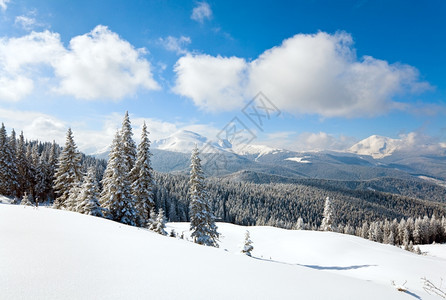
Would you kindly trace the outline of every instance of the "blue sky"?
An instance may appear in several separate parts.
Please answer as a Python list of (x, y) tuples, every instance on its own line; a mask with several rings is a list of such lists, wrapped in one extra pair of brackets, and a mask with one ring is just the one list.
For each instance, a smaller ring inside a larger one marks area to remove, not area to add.
[[(214, 140), (222, 128), (236, 116), (257, 135), (254, 142), (296, 150), (330, 149), (339, 150), (373, 134), (403, 139), (411, 137), (412, 143), (435, 144), (446, 142), (446, 78), (443, 73), (446, 68), (446, 3), (440, 0), (423, 3), (419, 1), (231, 1), (42, 1), (0, 0), (0, 119), (10, 129), (23, 130), (26, 137), (63, 142), (66, 129), (72, 127), (79, 147), (84, 151), (93, 152), (110, 144), (115, 130), (119, 127), (124, 111), (129, 110), (137, 138), (142, 121), (147, 121), (152, 140), (163, 138), (181, 129), (193, 130)], [(282, 113), (265, 121), (261, 132), (241, 111), (258, 92), (262, 92)]]

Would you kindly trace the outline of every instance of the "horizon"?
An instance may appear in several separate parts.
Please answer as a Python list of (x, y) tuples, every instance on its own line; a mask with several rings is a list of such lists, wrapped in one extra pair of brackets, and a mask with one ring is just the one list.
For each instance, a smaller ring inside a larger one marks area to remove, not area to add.
[[(238, 123), (254, 137), (250, 143), (296, 151), (343, 150), (368, 137), (376, 135), (409, 141), (415, 145), (445, 145), (446, 81), (441, 71), (446, 68), (446, 40), (444, 36), (446, 4), (440, 1), (425, 3), (350, 1), (335, 4), (328, 1), (267, 3), (221, 1), (192, 1), (180, 4), (155, 1), (125, 3), (102, 1), (68, 3), (47, 1), (0, 0), (0, 118), (8, 130), (24, 131), (25, 138), (64, 143), (67, 128), (72, 127), (78, 148), (87, 153), (95, 153), (111, 144), (115, 130), (119, 128), (125, 111), (129, 111), (134, 137), (138, 141), (142, 124), (146, 121), (153, 142), (182, 130), (191, 130), (211, 140), (220, 139), (220, 133), (231, 124)], [(250, 114), (252, 101), (261, 92), (272, 110), (263, 110), (264, 118)]]

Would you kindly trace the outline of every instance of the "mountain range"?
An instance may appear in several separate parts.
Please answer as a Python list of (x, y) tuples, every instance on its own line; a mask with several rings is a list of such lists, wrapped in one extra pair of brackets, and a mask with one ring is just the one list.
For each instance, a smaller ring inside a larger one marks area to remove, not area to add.
[[(442, 185), (446, 183), (446, 145), (417, 145), (412, 139), (394, 139), (373, 135), (342, 151), (308, 151), (304, 152), (273, 148), (265, 145), (249, 144), (242, 144), (232, 145), (229, 140), (212, 141), (197, 133), (191, 131), (181, 130), (164, 139), (157, 140), (152, 143), (152, 163), (155, 170), (163, 172), (180, 173), (188, 173), (190, 154), (195, 145), (200, 149), (204, 171), (209, 176), (229, 176), (238, 172), (245, 171), (262, 174), (262, 179), (271, 176), (278, 176), (285, 179), (309, 178), (336, 180), (368, 180), (387, 177), (401, 179), (418, 179)], [(106, 159), (109, 152), (95, 153), (96, 157)]]

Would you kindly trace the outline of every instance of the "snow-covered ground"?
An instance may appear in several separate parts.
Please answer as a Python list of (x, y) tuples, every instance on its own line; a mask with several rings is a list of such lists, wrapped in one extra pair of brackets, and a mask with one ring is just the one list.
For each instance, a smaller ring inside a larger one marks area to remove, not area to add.
[[(0, 299), (7, 299), (420, 299), (437, 299), (423, 291), (420, 278), (425, 277), (435, 282), (446, 277), (446, 258), (416, 255), (394, 247), (375, 243), (356, 237), (326, 232), (295, 231), (266, 227), (249, 227), (254, 248), (252, 258), (239, 253), (246, 227), (219, 223), (219, 229), (222, 234), (220, 249), (197, 245), (184, 240), (166, 237), (144, 230), (99, 218), (41, 207), (37, 208), (0, 204)], [(170, 223), (168, 227), (187, 236), (188, 223)], [(407, 281), (408, 292), (399, 292), (391, 284), (392, 279), (397, 285)], [(437, 245), (446, 250), (445, 245)]]

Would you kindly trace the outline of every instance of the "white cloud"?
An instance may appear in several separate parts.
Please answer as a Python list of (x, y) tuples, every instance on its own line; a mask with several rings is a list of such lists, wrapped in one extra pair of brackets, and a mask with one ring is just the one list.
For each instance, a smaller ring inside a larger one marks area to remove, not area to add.
[(7, 8), (7, 4), (11, 1), (9, 0), (0, 0), (0, 9), (1, 7), (2, 11), (5, 11)]
[(136, 49), (129, 43), (121, 39), (117, 34), (112, 32), (106, 26), (98, 26), (87, 34), (73, 38), (70, 42), (69, 49), (60, 59), (55, 62), (54, 67), (56, 75), (61, 79), (60, 85), (57, 89), (58, 93), (72, 95), (80, 99), (93, 99), (104, 98), (119, 99), (132, 94), (140, 87), (147, 89), (158, 89), (159, 87), (152, 76), (150, 63), (146, 60), (140, 57), (143, 52), (141, 49)]
[(27, 30), (31, 30), (37, 23), (35, 19), (31, 17), (23, 16), (17, 16), (15, 19), (15, 20), (14, 24), (19, 25), (24, 29)]
[(160, 43), (169, 51), (172, 51), (177, 53), (178, 54), (185, 54), (189, 52), (184, 48), (191, 43), (191, 41), (190, 37), (180, 36), (182, 37), (177, 38), (172, 36), (168, 36), (168, 37), (159, 39)]
[(173, 91), (179, 94), (191, 98), (198, 107), (211, 111), (224, 110), (231, 110), (240, 106), (243, 101), (244, 85), (244, 81), (246, 69), (246, 64), (245, 60), (235, 57), (214, 57), (207, 55), (193, 55), (189, 54), (180, 58), (177, 62), (174, 69), (177, 74), (177, 81)]
[[(70, 42), (68, 50), (63, 46), (59, 35), (48, 31), (34, 32), (20, 38), (0, 38), (0, 100), (18, 100), (31, 93), (35, 79), (42, 76), (42, 70), (49, 67), (54, 73), (46, 76), (54, 76), (52, 82), (58, 82), (51, 90), (64, 95), (73, 96), (80, 99), (111, 99), (116, 100), (135, 93), (140, 88), (149, 90), (158, 89), (159, 85), (153, 78), (150, 63), (141, 56), (145, 53), (143, 49), (137, 49), (104, 26), (98, 26), (89, 33), (74, 37)], [(18, 87), (25, 86), (23, 90)]]
[[(418, 71), (413, 67), (401, 64), (393, 64), (368, 56), (357, 59), (351, 36), (343, 32), (332, 35), (322, 32), (315, 34), (298, 34), (286, 40), (280, 45), (266, 51), (251, 63), (239, 58), (212, 57), (205, 55), (188, 55), (179, 59), (175, 70), (177, 74), (177, 82), (174, 92), (191, 98), (197, 106), (209, 110), (230, 110), (244, 106), (242, 99), (249, 99), (261, 90), (279, 109), (296, 114), (318, 114), (325, 117), (354, 117), (379, 115), (396, 108), (402, 109), (405, 105), (392, 101), (393, 97), (400, 93), (410, 93), (424, 90), (430, 87), (428, 83), (419, 81)], [(204, 70), (214, 69), (213, 77), (199, 76), (197, 66)], [(235, 64), (227, 65), (223, 73), (214, 67), (228, 60), (239, 62)], [(223, 107), (220, 100), (224, 98), (233, 104)], [(212, 85), (216, 82), (225, 82), (226, 86)], [(231, 90), (233, 98), (229, 100), (227, 90)]]
[(212, 11), (208, 3), (206, 2), (198, 2), (196, 7), (194, 7), (192, 12), (191, 19), (201, 23), (203, 23), (205, 19), (211, 19), (212, 15)]
[(31, 93), (34, 87), (34, 82), (33, 77), (39, 74), (38, 69), (43, 65), (50, 65), (52, 61), (63, 54), (65, 50), (61, 42), (58, 34), (45, 31), (43, 32), (32, 32), (28, 35), (18, 38), (0, 39), (0, 100), (17, 101), (25, 97)]
[(300, 151), (311, 151), (318, 150), (316, 151), (325, 150), (344, 150), (350, 147), (358, 141), (355, 138), (342, 135), (337, 137), (331, 134), (325, 132), (311, 133), (307, 132), (299, 135), (294, 143), (294, 148)]

